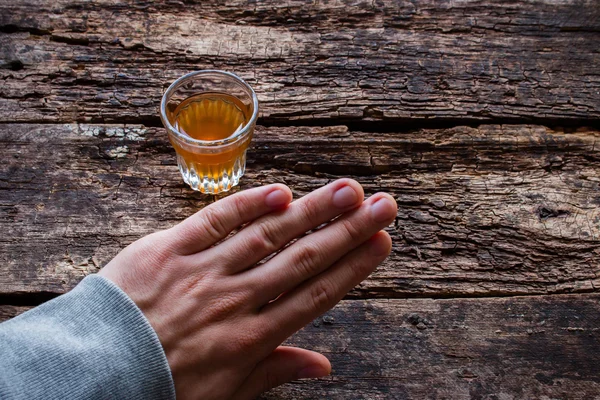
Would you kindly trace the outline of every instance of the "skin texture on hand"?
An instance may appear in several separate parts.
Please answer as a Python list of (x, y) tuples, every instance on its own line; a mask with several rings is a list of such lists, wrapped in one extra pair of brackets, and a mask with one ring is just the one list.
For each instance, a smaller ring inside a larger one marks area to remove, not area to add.
[[(261, 393), (291, 380), (324, 376), (331, 372), (330, 362), (320, 353), (281, 345), (287, 338), (340, 301), (346, 293), (368, 276), (391, 252), (391, 239), (383, 229), (394, 220), (398, 209), (392, 197), (381, 192), (364, 201), (363, 188), (354, 180), (340, 179), (291, 203), (292, 194), (286, 186), (277, 184), (246, 190), (213, 203), (174, 227), (142, 238), (119, 253), (100, 273), (123, 289), (141, 309), (159, 336), (171, 369), (178, 399), (223, 399), (240, 400), (253, 399)], [(258, 265), (260, 261), (279, 251), (277, 255)], [(307, 235), (302, 235), (326, 223), (327, 225)], [(285, 245), (299, 237), (292, 245)], [(238, 233), (229, 235), (242, 226)]]

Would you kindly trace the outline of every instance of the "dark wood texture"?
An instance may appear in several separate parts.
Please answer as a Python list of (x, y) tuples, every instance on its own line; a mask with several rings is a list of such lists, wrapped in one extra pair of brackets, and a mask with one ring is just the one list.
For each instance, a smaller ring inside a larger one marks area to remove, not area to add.
[[(551, 296), (479, 299), (346, 300), (291, 338), (288, 343), (322, 352), (331, 359), (334, 374), (327, 379), (289, 384), (266, 395), (263, 399), (382, 399), (536, 399), (549, 398), (572, 399), (595, 399), (600, 391), (600, 294), (591, 295)], [(0, 321), (26, 309), (0, 306)]]
[(594, 399), (600, 395), (600, 67), (600, 7), (597, 0), (531, 1), (336, 0), (316, 1), (153, 1), (0, 0), (0, 140), (4, 157), (0, 173), (0, 321), (71, 289), (86, 275), (97, 271), (123, 247), (146, 234), (171, 226), (216, 199), (190, 191), (182, 182), (156, 111), (163, 91), (174, 79), (191, 70), (215, 68), (237, 72), (255, 87), (261, 103), (261, 115), (241, 189), (277, 181), (289, 185), (297, 198), (338, 177), (354, 177), (369, 195), (381, 190), (393, 194), (399, 205), (398, 218), (388, 230), (394, 241), (392, 256), (365, 282), (353, 290), (341, 304), (290, 339), (290, 343), (324, 352), (332, 361), (335, 373), (328, 379), (290, 384), (266, 394), (264, 399)]
[(271, 121), (346, 119), (355, 120), (420, 121), (434, 119), (470, 121), (509, 120), (587, 120), (600, 118), (600, 50), (598, 43), (600, 12), (597, 1), (534, 2), (506, 1), (441, 2), (433, 1), (337, 1), (313, 2), (269, 0), (248, 6), (244, 1), (216, 2), (166, 2), (138, 1), (128, 4), (118, 1), (3, 1), (0, 22), (1, 39), (0, 100), (3, 121), (102, 122), (158, 123), (156, 110), (164, 87), (189, 70), (212, 68), (234, 70), (253, 83), (261, 100), (263, 116)]
[(14, 317), (30, 309), (31, 309), (31, 307), (23, 306), (0, 305), (0, 322), (2, 322)]
[[(394, 252), (372, 277), (350, 294), (355, 297), (472, 296), (588, 292), (600, 286), (600, 150), (598, 130), (582, 129), (569, 133), (536, 126), (517, 125), (505, 126), (484, 125), (476, 128), (427, 129), (401, 133), (367, 133), (350, 131), (345, 127), (318, 127), (258, 128), (242, 187), (277, 182), (289, 184), (298, 197), (339, 176), (353, 176), (364, 185), (367, 195), (382, 190), (390, 192), (400, 204), (397, 222), (389, 229), (394, 241)], [(190, 191), (179, 178), (174, 155), (163, 129), (85, 124), (56, 125), (0, 124), (0, 140), (4, 145), (6, 162), (0, 177), (4, 211), (0, 229), (7, 234), (0, 242), (0, 293), (29, 292), (65, 292), (87, 274), (95, 271), (130, 242), (158, 229), (171, 226), (214, 199)]]

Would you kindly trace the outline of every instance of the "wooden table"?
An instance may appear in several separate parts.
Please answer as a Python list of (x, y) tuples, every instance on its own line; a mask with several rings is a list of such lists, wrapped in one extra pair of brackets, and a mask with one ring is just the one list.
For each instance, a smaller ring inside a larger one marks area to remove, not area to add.
[(167, 84), (188, 71), (211, 68), (233, 71), (250, 81), (261, 101), (261, 113), (242, 188), (276, 182), (287, 183), (298, 197), (338, 177), (350, 176), (362, 183), (368, 195), (381, 190), (392, 193), (399, 205), (398, 217), (389, 231), (394, 241), (392, 257), (333, 310), (290, 339), (290, 343), (321, 351), (333, 361), (333, 375), (325, 379), (288, 384), (265, 395), (264, 399), (468, 399), (599, 398), (600, 389), (600, 5), (598, 0), (528, 1), (339, 0), (321, 1), (153, 1), (0, 0), (0, 109), (3, 161), (0, 170), (0, 316), (5, 319), (73, 288), (85, 275), (95, 272), (127, 244), (144, 235), (173, 225), (215, 199), (192, 192), (182, 183), (156, 107)]

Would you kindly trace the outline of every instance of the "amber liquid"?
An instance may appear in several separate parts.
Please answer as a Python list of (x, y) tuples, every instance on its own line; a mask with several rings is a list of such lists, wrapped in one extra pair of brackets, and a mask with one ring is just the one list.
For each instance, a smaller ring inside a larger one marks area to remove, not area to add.
[(179, 131), (195, 139), (210, 141), (219, 140), (227, 138), (243, 127), (251, 116), (245, 114), (244, 110), (248, 111), (246, 106), (238, 99), (230, 95), (219, 93), (201, 93), (188, 98), (181, 103), (174, 111), (175, 121), (174, 127)]
[[(234, 96), (221, 93), (202, 93), (190, 97), (181, 102), (171, 114), (171, 122), (178, 131), (195, 139), (210, 141), (226, 139), (233, 136), (246, 126), (252, 115), (251, 108)], [(180, 168), (185, 181), (196, 190), (211, 193), (229, 189), (232, 185), (236, 184), (243, 171), (245, 163), (245, 153), (252, 136), (248, 135), (247, 139), (239, 141), (235, 145), (225, 146), (220, 150), (208, 152), (171, 140), (178, 154)], [(207, 185), (217, 185), (218, 190), (214, 191), (207, 186), (206, 182), (212, 182)]]

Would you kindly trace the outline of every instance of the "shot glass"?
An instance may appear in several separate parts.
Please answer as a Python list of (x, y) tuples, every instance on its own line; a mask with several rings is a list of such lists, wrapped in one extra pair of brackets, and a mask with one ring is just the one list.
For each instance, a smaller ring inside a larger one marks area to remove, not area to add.
[(252, 138), (258, 114), (258, 99), (253, 89), (241, 78), (231, 73), (217, 70), (202, 70), (186, 74), (172, 83), (162, 97), (160, 109), (161, 120), (167, 131), (169, 139), (176, 151), (178, 166), (184, 181), (193, 189), (203, 193), (214, 194), (227, 191), (238, 184), (245, 171), (246, 163), (246, 152)]

